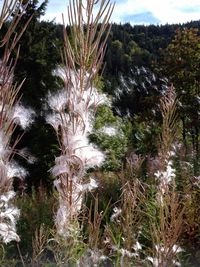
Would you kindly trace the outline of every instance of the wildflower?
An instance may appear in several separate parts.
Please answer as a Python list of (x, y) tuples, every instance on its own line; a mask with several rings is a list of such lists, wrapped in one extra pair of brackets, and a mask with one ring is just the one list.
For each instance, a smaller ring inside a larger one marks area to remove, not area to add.
[(101, 251), (97, 249), (87, 249), (83, 256), (77, 261), (77, 266), (92, 266), (96, 267), (100, 265), (101, 265), (101, 263), (106, 261), (108, 258), (107, 256), (103, 255), (102, 251)]
[(152, 263), (153, 267), (159, 267), (160, 266), (159, 262), (157, 258), (149, 257), (145, 258)]
[(58, 130), (58, 129), (61, 124), (61, 116), (59, 114), (53, 113), (54, 114), (50, 114), (46, 116), (46, 122), (52, 126), (57, 132)]
[[(13, 240), (19, 241), (19, 237), (16, 232), (16, 222), (19, 217), (20, 211), (11, 202), (15, 195), (13, 188), (13, 178), (16, 177), (24, 178), (26, 171), (22, 168), (18, 166), (15, 162), (10, 160), (13, 156), (16, 142), (16, 140), (12, 140), (12, 145), (10, 145), (12, 135), (15, 129), (15, 125), (19, 125), (23, 129), (29, 126), (32, 121), (35, 114), (32, 109), (26, 108), (19, 104), (17, 98), (17, 94), (21, 86), (13, 85), (15, 64), (11, 64), (17, 61), (10, 56), (13, 55), (13, 51), (29, 22), (26, 23), (19, 33), (16, 32), (16, 28), (21, 18), (20, 11), (25, 11), (22, 2), (14, 1), (6, 1), (4, 0), (1, 6), (0, 19), (0, 29), (4, 22), (9, 21), (11, 17), (15, 23), (11, 23), (5, 35), (0, 42), (3, 53), (0, 62), (0, 113), (1, 117), (0, 128), (0, 238), (4, 243), (8, 243)], [(15, 14), (13, 18), (13, 10)]]
[(173, 266), (180, 266), (180, 263), (174, 259), (168, 259), (168, 256), (171, 250), (176, 257), (176, 253), (177, 254), (184, 251), (181, 247), (176, 244), (174, 244), (172, 248), (168, 248), (163, 246), (164, 245), (156, 245), (155, 247), (157, 255), (157, 257), (147, 257), (146, 259), (152, 263), (154, 267), (159, 267), (161, 264), (161, 260), (162, 262), (162, 266), (167, 266), (169, 265), (169, 261), (171, 260), (173, 264)]

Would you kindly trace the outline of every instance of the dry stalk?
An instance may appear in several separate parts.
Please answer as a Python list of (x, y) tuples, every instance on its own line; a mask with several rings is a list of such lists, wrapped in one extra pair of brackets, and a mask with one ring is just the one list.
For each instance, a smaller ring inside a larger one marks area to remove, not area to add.
[(163, 121), (162, 122), (162, 130), (160, 138), (160, 151), (161, 155), (166, 156), (168, 155), (168, 153), (172, 148), (172, 146), (175, 140), (177, 131), (177, 111), (176, 113), (177, 105), (177, 101), (175, 89), (173, 86), (172, 86), (167, 89), (167, 90), (165, 95), (161, 98), (160, 103), (160, 107)]
[(158, 159), (159, 159), (159, 167), (155, 174), (157, 181), (157, 197), (154, 204), (157, 210), (157, 216), (155, 216), (155, 210), (153, 211), (150, 228), (151, 228), (151, 235), (153, 247), (153, 257), (147, 257), (152, 262), (153, 266), (165, 267), (170, 266), (176, 266), (177, 262), (177, 253), (182, 251), (178, 244), (179, 244), (183, 223), (184, 204), (181, 200), (180, 193), (176, 191), (175, 170), (173, 166), (172, 158), (175, 152), (171, 150), (176, 137), (177, 128), (176, 105), (176, 96), (174, 88), (170, 87), (162, 99), (160, 104), (163, 120), (162, 131), (160, 141), (160, 147)]
[(88, 245), (91, 250), (98, 250), (98, 247), (100, 243), (101, 233), (101, 227), (102, 221), (106, 213), (110, 203), (108, 203), (107, 208), (103, 211), (99, 212), (98, 208), (99, 204), (99, 200), (97, 195), (94, 200), (94, 207), (92, 206), (92, 202), (89, 210), (88, 221)]
[(117, 254), (116, 266), (125, 266), (130, 264), (130, 266), (136, 266), (140, 261), (140, 254), (142, 247), (139, 241), (140, 236), (142, 228), (143, 214), (141, 209), (145, 202), (145, 188), (139, 180), (141, 168), (142, 163), (144, 159), (142, 157), (132, 153), (127, 160), (126, 169), (122, 172), (121, 177), (122, 186), (121, 190), (122, 192), (118, 206), (114, 208), (113, 213), (111, 217), (111, 224), (107, 226), (105, 231), (106, 239), (106, 246), (112, 251)]
[(32, 240), (33, 255), (32, 256), (32, 266), (40, 266), (40, 262), (42, 254), (47, 246), (48, 239), (49, 233), (45, 228), (44, 225), (41, 225), (35, 232), (35, 234)]
[(178, 193), (173, 191), (174, 192), (169, 192), (163, 196), (163, 204), (158, 207), (159, 211), (157, 221), (151, 224), (151, 232), (153, 247), (153, 253), (154, 257), (152, 258), (152, 262), (154, 266), (159, 266), (163, 267), (172, 266), (176, 266), (177, 262), (177, 253), (181, 252), (182, 250), (178, 244), (180, 240), (180, 236), (182, 232), (183, 222), (184, 207), (180, 201), (180, 197)]
[[(60, 157), (56, 158), (56, 164), (52, 169), (53, 175), (59, 178), (54, 182), (59, 194), (59, 200), (60, 206), (56, 218), (56, 223), (58, 231), (63, 236), (68, 234), (68, 230), (71, 221), (76, 220), (81, 208), (83, 196), (86, 190), (89, 190), (97, 186), (92, 178), (88, 184), (83, 184), (83, 178), (87, 169), (95, 166), (99, 166), (104, 159), (103, 153), (89, 143), (88, 135), (92, 130), (92, 126), (94, 118), (94, 113), (97, 106), (105, 102), (105, 96), (99, 93), (97, 89), (93, 86), (95, 80), (102, 65), (102, 62), (105, 51), (106, 42), (110, 29), (109, 19), (112, 13), (113, 7), (109, 0), (96, 1), (92, 0), (83, 1), (79, 0), (74, 0), (69, 2), (68, 13), (70, 32), (69, 36), (64, 24), (63, 30), (64, 38), (64, 48), (62, 54), (63, 66), (57, 69), (56, 74), (62, 78), (65, 87), (57, 95), (49, 96), (49, 104), (54, 112), (53, 116), (48, 117), (47, 120), (55, 129), (60, 147), (61, 153)], [(95, 17), (93, 13), (96, 5), (99, 8)]]
[(16, 66), (19, 50), (17, 50), (17, 55), (15, 59), (12, 58), (12, 53), (26, 28), (30, 20), (24, 25), (20, 31), (16, 33), (16, 28), (20, 21), (27, 6), (23, 5), (22, 1), (8, 0), (4, 0), (0, 14), (0, 30), (5, 22), (6, 22), (14, 15), (11, 21), (9, 21), (7, 31), (0, 42), (0, 47), (4, 53), (0, 61), (0, 204), (1, 208), (0, 215), (0, 235), (3, 242), (7, 243), (13, 240), (19, 241), (19, 237), (16, 233), (16, 220), (19, 216), (19, 210), (10, 203), (15, 195), (12, 184), (14, 177), (25, 178), (26, 172), (13, 161), (13, 157), (16, 152), (15, 147), (22, 136), (18, 136), (11, 145), (11, 139), (18, 123), (24, 129), (29, 123), (29, 119), (31, 122), (32, 111), (31, 114), (19, 104), (19, 98), (18, 94), (23, 82), (18, 85), (13, 83), (14, 70)]

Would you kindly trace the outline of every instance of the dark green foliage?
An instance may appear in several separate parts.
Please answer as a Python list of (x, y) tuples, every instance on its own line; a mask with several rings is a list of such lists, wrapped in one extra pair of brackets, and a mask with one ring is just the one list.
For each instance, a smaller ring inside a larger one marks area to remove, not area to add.
[[(135, 143), (138, 151), (146, 153), (149, 142), (154, 146), (156, 145), (152, 143), (157, 126), (150, 126), (150, 131), (142, 140), (144, 145), (139, 144), (137, 138), (137, 131), (138, 123), (134, 124), (133, 116), (137, 115), (142, 125), (146, 125), (146, 121), (156, 120), (159, 124), (160, 119), (158, 103), (164, 87), (167, 84), (159, 79), (164, 77), (157, 73), (160, 57), (160, 48), (165, 49), (173, 38), (177, 27), (199, 27), (199, 22), (193, 22), (187, 25), (141, 26), (132, 26), (129, 24), (120, 25), (114, 24), (108, 39), (105, 59), (104, 82), (103, 90), (113, 96), (113, 110), (115, 115), (117, 109), (122, 117), (129, 115), (132, 122), (133, 131), (132, 136), (132, 142), (127, 142), (126, 137), (119, 146), (119, 141), (109, 140), (103, 142), (102, 149), (107, 149), (110, 144), (115, 154), (110, 154), (112, 161), (116, 159), (120, 160), (124, 154), (126, 146), (131, 144), (130, 151)], [(26, 78), (21, 91), (23, 94), (22, 101), (28, 106), (32, 106), (35, 110), (37, 115), (34, 127), (29, 132), (24, 135), (23, 141), (19, 145), (20, 147), (27, 146), (37, 159), (35, 165), (28, 167), (30, 174), (28, 181), (29, 188), (34, 184), (39, 184), (41, 180), (46, 184), (51, 185), (52, 181), (48, 171), (52, 165), (57, 149), (57, 145), (55, 138), (50, 128), (46, 125), (41, 111), (44, 107), (45, 97), (48, 91), (56, 90), (61, 87), (57, 80), (51, 73), (61, 61), (60, 50), (62, 43), (62, 26), (51, 22), (39, 21), (40, 16), (44, 13), (48, 1), (44, 1), (40, 5), (38, 0), (35, 0), (30, 3), (26, 13), (23, 16), (24, 23), (34, 13), (32, 21), (20, 41), (21, 50), (15, 74), (15, 78), (19, 82)], [(102, 143), (102, 137), (94, 138), (98, 144)], [(107, 115), (108, 125), (110, 120), (115, 119), (112, 115)], [(191, 135), (191, 141), (196, 134), (195, 128)], [(117, 100), (117, 96), (118, 88), (122, 92)], [(120, 165), (118, 160), (117, 165), (112, 165), (112, 168)], [(103, 121), (105, 119), (104, 115), (101, 119), (96, 119)], [(127, 145), (122, 149), (123, 143)], [(155, 75), (156, 79), (154, 82), (153, 75)], [(187, 125), (187, 117), (185, 122)]]
[(47, 126), (43, 117), (43, 110), (45, 106), (45, 98), (48, 91), (56, 90), (59, 86), (59, 84), (56, 77), (52, 74), (58, 64), (61, 60), (60, 53), (60, 49), (62, 42), (62, 25), (56, 25), (52, 22), (39, 21), (40, 16), (45, 12), (47, 1), (45, 1), (39, 5), (39, 0), (34, 0), (29, 4), (26, 12), (22, 18), (22, 24), (26, 22), (32, 14), (33, 17), (26, 31), (20, 41), (20, 54), (15, 73), (15, 78), (18, 82), (26, 78), (26, 79), (21, 89), (22, 95), (21, 101), (27, 106), (31, 106), (35, 110), (36, 114), (34, 125), (24, 136), (23, 140), (19, 143), (18, 148), (24, 147), (28, 147), (29, 150), (37, 159), (34, 165), (29, 165), (25, 167), (29, 170), (29, 175), (27, 180), (29, 190), (33, 185), (38, 186), (41, 181), (50, 188), (52, 183), (49, 171), (57, 151), (57, 146), (56, 139), (51, 128)]
[(28, 175), (27, 180), (27, 189), (30, 190), (32, 186), (38, 186), (42, 183), (51, 191), (53, 181), (53, 177), (51, 177), (50, 173), (50, 169), (53, 165), (55, 158), (59, 153), (59, 149), (55, 135), (51, 128), (47, 125), (45, 121), (42, 117), (37, 117), (35, 123), (29, 132), (24, 135), (24, 139), (21, 145), (24, 146), (29, 147), (31, 154), (35, 156), (36, 160), (34, 164), (30, 164), (26, 165), (26, 169), (27, 168), (30, 175)]
[[(122, 161), (124, 160), (128, 147), (130, 138), (131, 130), (131, 124), (127, 120), (123, 120), (119, 117), (114, 115), (110, 107), (106, 106), (101, 106), (97, 109), (95, 123), (93, 132), (90, 136), (90, 140), (105, 152), (106, 158), (105, 162), (102, 167), (103, 169), (110, 170), (119, 170), (122, 166)], [(105, 127), (109, 127), (109, 128), (113, 129), (114, 133), (110, 135), (105, 132)]]
[(37, 229), (43, 224), (47, 232), (52, 228), (54, 224), (53, 219), (54, 218), (55, 200), (53, 196), (49, 197), (44, 187), (38, 187), (37, 192), (33, 189), (31, 196), (27, 195), (19, 198), (17, 202), (18, 207), (21, 209), (21, 216), (18, 225), (18, 232), (21, 239), (20, 246), (24, 249), (31, 252), (31, 242), (34, 234)]
[(131, 69), (129, 75), (120, 75), (119, 79), (119, 83), (117, 87), (113, 93), (113, 105), (115, 109), (121, 116), (125, 116), (132, 117), (135, 115), (142, 115), (143, 119), (148, 119), (154, 117), (159, 117), (159, 107), (158, 105), (160, 97), (164, 94), (166, 89), (168, 85), (168, 80), (165, 78), (161, 78), (154, 74), (150, 69), (143, 67), (135, 67)]
[[(119, 205), (124, 183), (133, 181), (131, 170), (121, 171), (125, 166), (125, 156), (134, 150), (136, 157), (141, 154), (144, 160), (137, 178), (149, 183), (142, 188), (147, 188), (146, 205), (142, 202), (136, 206), (140, 209), (140, 218), (136, 218), (136, 227), (129, 228), (136, 231), (143, 230), (140, 237), (145, 250), (152, 246), (148, 221), (150, 215), (156, 223), (159, 220), (155, 205), (156, 189), (154, 174), (147, 176), (147, 159), (157, 155), (158, 145), (160, 141), (159, 137), (161, 130), (161, 117), (159, 101), (166, 90), (166, 85), (173, 81), (181, 104), (178, 110), (183, 123), (182, 129), (183, 141), (187, 138), (187, 145), (175, 159), (177, 190), (184, 194), (181, 200), (186, 200), (186, 211), (184, 215), (184, 229), (181, 239), (181, 245), (185, 248), (184, 262), (185, 266), (199, 266), (200, 229), (199, 208), (200, 195), (199, 188), (199, 166), (198, 157), (194, 157), (194, 147), (198, 153), (199, 133), (199, 72), (199, 44), (200, 40), (196, 29), (174, 32), (178, 27), (182, 28), (186, 26), (200, 28), (200, 22), (193, 22), (187, 25), (143, 26), (133, 27), (129, 24), (120, 25), (114, 24), (109, 38), (105, 61), (104, 80), (98, 79), (95, 86), (108, 93), (112, 100), (112, 108), (102, 105), (97, 111), (94, 133), (90, 137), (91, 141), (106, 153), (107, 159), (101, 171), (89, 170), (87, 175), (94, 175), (99, 183), (99, 187), (94, 194), (99, 194), (99, 211), (104, 211), (110, 205), (102, 221), (100, 229), (100, 241), (98, 246), (106, 251), (103, 234), (106, 225), (110, 224), (112, 232), (116, 235), (116, 245), (122, 248), (123, 242), (122, 233), (129, 225), (125, 223), (114, 227), (110, 220), (114, 207)], [(20, 42), (21, 50), (15, 73), (15, 79), (20, 82), (26, 77), (22, 90), (23, 95), (21, 101), (35, 109), (37, 117), (34, 126), (26, 132), (22, 141), (18, 144), (18, 148), (26, 146), (37, 159), (33, 165), (26, 166), (30, 174), (27, 179), (28, 192), (32, 190), (32, 197), (25, 195), (17, 200), (17, 204), (21, 211), (21, 216), (18, 226), (18, 232), (21, 238), (20, 247), (24, 258), (29, 264), (32, 253), (32, 239), (36, 230), (43, 224), (47, 232), (53, 227), (53, 220), (56, 200), (54, 196), (48, 197), (52, 192), (52, 178), (49, 171), (55, 158), (59, 153), (55, 135), (45, 122), (43, 114), (47, 92), (57, 90), (62, 84), (51, 74), (56, 67), (61, 62), (60, 49), (62, 42), (62, 26), (49, 22), (39, 21), (40, 16), (44, 13), (47, 2), (46, 0), (39, 7), (39, 1), (35, 0), (30, 3), (23, 19), (25, 23), (33, 13), (34, 15), (32, 21)], [(20, 266), (20, 261), (15, 242), (6, 247), (6, 260), (4, 266)], [(104, 126), (117, 127), (117, 136), (110, 136), (100, 131)], [(114, 262), (120, 261), (120, 252), (115, 252), (116, 256), (110, 255)], [(54, 260), (52, 253), (45, 251), (47, 258)], [(164, 61), (163, 73), (159, 65), (164, 56)], [(57, 266), (53, 263), (45, 263), (41, 266)], [(85, 236), (83, 245), (87, 246), (88, 236)], [(92, 197), (87, 200), (88, 208), (93, 200)], [(40, 188), (41, 184), (45, 185), (45, 190)], [(124, 211), (123, 216), (129, 216)], [(140, 226), (140, 219), (144, 220)], [(0, 257), (4, 253), (0, 251)], [(169, 83), (165, 77), (169, 78)], [(123, 217), (120, 222), (124, 222)], [(87, 229), (88, 225), (83, 226)]]
[(193, 144), (193, 148), (196, 152), (198, 157), (199, 147), (198, 142), (199, 132), (199, 118), (200, 104), (199, 100), (200, 86), (199, 70), (200, 64), (200, 38), (198, 33), (198, 29), (193, 28), (191, 29), (186, 28), (182, 30), (178, 29), (174, 38), (168, 46), (164, 52), (164, 58), (162, 64), (162, 71), (167, 75), (170, 80), (174, 85), (180, 102), (179, 107), (179, 115), (182, 121), (183, 134), (183, 141), (187, 147), (187, 138)]

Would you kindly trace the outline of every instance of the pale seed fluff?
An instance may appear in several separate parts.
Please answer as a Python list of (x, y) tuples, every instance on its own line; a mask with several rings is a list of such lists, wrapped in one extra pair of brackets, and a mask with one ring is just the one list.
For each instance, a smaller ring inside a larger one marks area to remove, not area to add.
[(0, 131), (0, 158), (4, 158), (6, 155), (8, 151), (7, 144), (8, 146), (8, 139), (5, 134), (1, 129)]
[(67, 204), (61, 199), (60, 199), (59, 203), (59, 207), (56, 214), (55, 221), (57, 228), (58, 234), (64, 237), (69, 237), (71, 234), (71, 226), (72, 228), (71, 219), (72, 219), (71, 215), (73, 214), (73, 216), (78, 215), (78, 214), (80, 211), (82, 204), (82, 199), (78, 193), (76, 192), (74, 192), (72, 198), (72, 205), (70, 206)]
[(63, 89), (58, 92), (54, 94), (49, 93), (48, 98), (48, 103), (51, 109), (55, 111), (61, 112), (66, 106), (67, 100), (67, 95), (66, 90)]
[[(90, 179), (88, 183), (83, 184), (77, 181), (77, 178), (73, 178), (75, 179), (72, 182), (72, 201), (71, 205), (62, 199), (63, 190), (62, 189), (61, 184), (63, 184), (60, 179), (58, 179), (54, 181), (54, 185), (57, 189), (60, 194), (59, 203), (59, 207), (56, 215), (55, 220), (57, 226), (57, 230), (59, 234), (65, 237), (69, 236), (71, 232), (70, 227), (71, 216), (73, 213), (73, 216), (78, 214), (80, 212), (82, 205), (82, 193), (87, 192), (85, 191), (90, 191), (98, 187), (98, 185), (94, 178), (90, 178)], [(68, 192), (65, 192), (65, 198), (68, 194)]]
[(129, 258), (133, 258), (138, 257), (139, 254), (136, 252), (132, 252), (126, 249), (122, 248), (121, 249), (116, 246), (112, 246), (113, 251), (116, 251), (121, 254), (121, 261), (125, 256)]
[(166, 252), (164, 253), (168, 254), (170, 250), (174, 253), (176, 253), (174, 254), (182, 252), (184, 251), (181, 247), (176, 244), (175, 245), (174, 244), (172, 248), (163, 247), (165, 246), (161, 245), (156, 245), (155, 248), (157, 252), (161, 251), (162, 252)]
[(115, 136), (117, 133), (117, 129), (113, 127), (109, 126), (105, 127), (104, 126), (101, 130), (103, 133), (109, 136)]
[(80, 87), (80, 75), (79, 70), (75, 71), (58, 67), (55, 72), (55, 75), (60, 76), (64, 83), (65, 88), (54, 94), (49, 93), (47, 97), (48, 104), (52, 111), (52, 114), (46, 117), (46, 121), (53, 126), (59, 137), (62, 149), (62, 154), (55, 159), (55, 165), (51, 170), (54, 177), (58, 177), (54, 184), (59, 193), (59, 206), (55, 220), (59, 234), (64, 236), (69, 234), (67, 229), (70, 228), (71, 218), (75, 217), (79, 214), (82, 204), (84, 193), (92, 190), (98, 186), (94, 178), (90, 178), (89, 182), (84, 183), (83, 176), (88, 169), (101, 165), (105, 159), (103, 152), (99, 150), (96, 146), (90, 143), (88, 136), (92, 132), (94, 121), (94, 108), (101, 104), (105, 104), (109, 102), (106, 95), (99, 93), (97, 89), (90, 86), (91, 84), (90, 77), (86, 74), (84, 82), (84, 89)]
[(136, 241), (135, 245), (133, 247), (134, 250), (137, 251), (141, 250), (142, 248), (141, 244), (137, 241)]
[(89, 183), (83, 184), (82, 187), (82, 191), (91, 191), (99, 186), (98, 185), (98, 184), (95, 179), (91, 178), (90, 179)]
[(52, 126), (55, 130), (56, 131), (58, 131), (58, 129), (62, 122), (61, 121), (61, 117), (60, 115), (56, 113), (53, 113), (46, 116), (46, 122)]
[[(14, 177), (18, 177), (22, 179), (26, 176), (27, 172), (21, 167), (14, 162), (9, 160), (9, 156), (12, 151), (9, 145), (10, 139), (9, 141), (10, 136), (7, 136), (4, 132), (4, 126), (0, 131), (0, 183), (1, 187), (0, 206), (0, 240), (4, 243), (8, 243), (12, 241), (19, 241), (20, 239), (16, 232), (16, 222), (20, 215), (20, 210), (12, 204), (12, 201), (15, 196), (15, 194), (12, 188), (12, 181)], [(17, 105), (13, 107), (10, 111), (8, 119), (8, 123), (13, 122), (14, 124), (18, 124), (24, 129), (32, 123), (34, 115), (34, 112), (30, 109), (25, 108), (21, 105), (17, 104)]]
[(8, 178), (12, 178), (17, 177), (22, 179), (25, 178), (28, 173), (27, 172), (24, 168), (20, 167), (16, 162), (12, 162), (8, 164), (7, 167), (7, 176)]
[[(166, 257), (166, 255), (170, 255), (170, 253), (173, 253), (174, 257), (174, 259), (172, 259), (173, 266), (181, 266), (180, 262), (176, 261), (175, 258), (176, 254), (177, 254), (184, 251), (181, 247), (176, 244), (171, 248), (169, 248), (162, 246), (164, 245), (156, 245), (155, 248), (159, 256), (160, 253), (160, 255), (165, 254), (162, 256)], [(159, 257), (159, 259), (156, 257), (147, 257), (146, 259), (151, 262), (154, 267), (160, 267), (161, 261), (162, 261), (162, 257)], [(167, 264), (166, 262), (162, 263), (164, 262), (161, 263), (167, 266)]]
[(76, 150), (76, 155), (84, 162), (85, 166), (86, 169), (96, 167), (101, 165), (105, 159), (105, 155), (99, 150), (97, 148), (90, 144), (90, 145), (81, 148), (81, 147)]
[[(161, 265), (160, 260), (158, 258), (154, 257), (147, 257), (146, 259), (152, 263), (153, 267), (160, 267)], [(172, 259), (172, 262), (173, 266), (177, 266), (175, 267), (181, 266), (180, 262), (179, 262), (174, 259)], [(162, 261), (162, 266), (168, 266), (167, 263), (168, 262), (163, 261), (165, 262)]]
[[(93, 249), (87, 249), (80, 259), (77, 261), (76, 266), (78, 267), (83, 266), (87, 266), (87, 267), (91, 266), (96, 267), (101, 266), (101, 263), (107, 260), (108, 258), (109, 257), (105, 256), (101, 250), (95, 248)], [(105, 265), (104, 263), (103, 266)]]
[(12, 119), (13, 119), (15, 123), (20, 125), (22, 129), (26, 129), (28, 127), (33, 123), (34, 119), (35, 113), (32, 109), (28, 108), (25, 108), (24, 106), (17, 104), (19, 105), (14, 106), (13, 110), (13, 114)]
[(110, 219), (112, 221), (116, 221), (114, 220), (118, 219), (122, 212), (122, 209), (115, 207), (114, 206), (113, 213)]
[(1, 195), (0, 200), (0, 238), (3, 242), (7, 244), (8, 243), (11, 241), (20, 241), (20, 239), (16, 232), (16, 222), (19, 217), (20, 213), (19, 209), (18, 209), (13, 205), (9, 202), (14, 198), (15, 194), (14, 191), (9, 191)]
[(173, 162), (171, 160), (167, 160), (166, 163), (165, 171), (158, 171), (154, 174), (158, 180), (159, 181), (164, 184), (166, 185), (170, 185), (168, 184), (174, 179), (176, 175), (175, 174), (175, 170), (172, 166)]

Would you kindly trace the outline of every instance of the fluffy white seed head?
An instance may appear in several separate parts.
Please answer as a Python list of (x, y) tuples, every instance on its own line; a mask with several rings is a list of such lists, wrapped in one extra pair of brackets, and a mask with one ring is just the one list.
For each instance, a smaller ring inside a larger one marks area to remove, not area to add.
[(59, 114), (55, 113), (53, 113), (46, 116), (46, 122), (52, 126), (55, 130), (57, 133), (59, 126), (60, 126), (62, 122), (61, 123), (61, 118)]
[(82, 187), (82, 192), (88, 191), (92, 191), (94, 189), (98, 187), (98, 184), (95, 179), (91, 178), (90, 179), (89, 183), (83, 184)]
[(61, 112), (62, 111), (66, 108), (67, 100), (67, 91), (63, 89), (64, 90), (61, 90), (54, 94), (49, 93), (48, 96), (48, 104), (53, 111)]
[(91, 144), (85, 147), (79, 148), (76, 151), (76, 155), (82, 160), (85, 165), (85, 169), (87, 169), (101, 166), (103, 163), (105, 159), (105, 156), (103, 152), (102, 152), (98, 149), (92, 145)]
[(171, 160), (166, 160), (166, 166), (164, 171), (159, 171), (159, 170), (154, 174), (158, 181), (160, 182), (161, 186), (163, 185), (164, 187), (169, 185), (173, 179), (174, 179), (176, 175), (175, 173), (175, 169), (172, 167), (173, 163)]
[(3, 130), (0, 130), (0, 159), (1, 159), (5, 158), (8, 152), (8, 138), (5, 134)]
[(23, 128), (21, 129), (26, 129), (28, 127), (33, 123), (34, 119), (35, 113), (32, 109), (28, 108), (23, 107), (25, 106), (20, 105), (16, 105), (13, 110), (13, 114), (12, 118), (16, 124), (18, 124)]
[(16, 222), (19, 217), (20, 213), (19, 209), (18, 209), (13, 205), (9, 202), (14, 198), (15, 194), (14, 191), (8, 191), (8, 192), (1, 195), (0, 200), (0, 239), (6, 244), (13, 240), (18, 241), (20, 240), (19, 237), (16, 232)]
[(109, 126), (105, 127), (107, 126), (104, 127), (100, 130), (105, 134), (109, 136), (115, 136), (117, 133), (117, 129), (113, 127)]
[(112, 213), (110, 220), (112, 221), (116, 221), (114, 220), (118, 219), (122, 212), (122, 210), (120, 208), (114, 207), (113, 211), (113, 215)]
[(26, 177), (28, 173), (27, 172), (24, 168), (20, 167), (16, 162), (12, 162), (8, 164), (7, 167), (7, 174), (8, 178), (12, 178), (17, 177), (22, 179)]
[[(99, 93), (98, 90), (91, 85), (91, 76), (87, 73), (83, 82), (83, 87), (80, 87), (80, 70), (74, 71), (59, 67), (55, 70), (54, 74), (58, 76), (63, 80), (64, 88), (54, 94), (49, 93), (47, 101), (53, 113), (46, 117), (46, 121), (53, 126), (57, 133), (59, 133), (62, 153), (61, 156), (56, 158), (55, 165), (51, 170), (52, 174), (58, 178), (53, 182), (59, 193), (59, 208), (55, 220), (57, 227), (59, 233), (64, 236), (70, 227), (70, 219), (79, 213), (82, 205), (83, 196), (86, 191), (92, 190), (98, 186), (95, 180), (91, 178), (88, 183), (83, 183), (83, 177), (87, 169), (101, 165), (105, 159), (103, 152), (89, 142), (88, 135), (92, 132), (94, 121), (94, 114), (95, 108), (99, 105), (110, 103), (106, 95)], [(70, 201), (66, 201), (66, 199), (70, 199)]]

